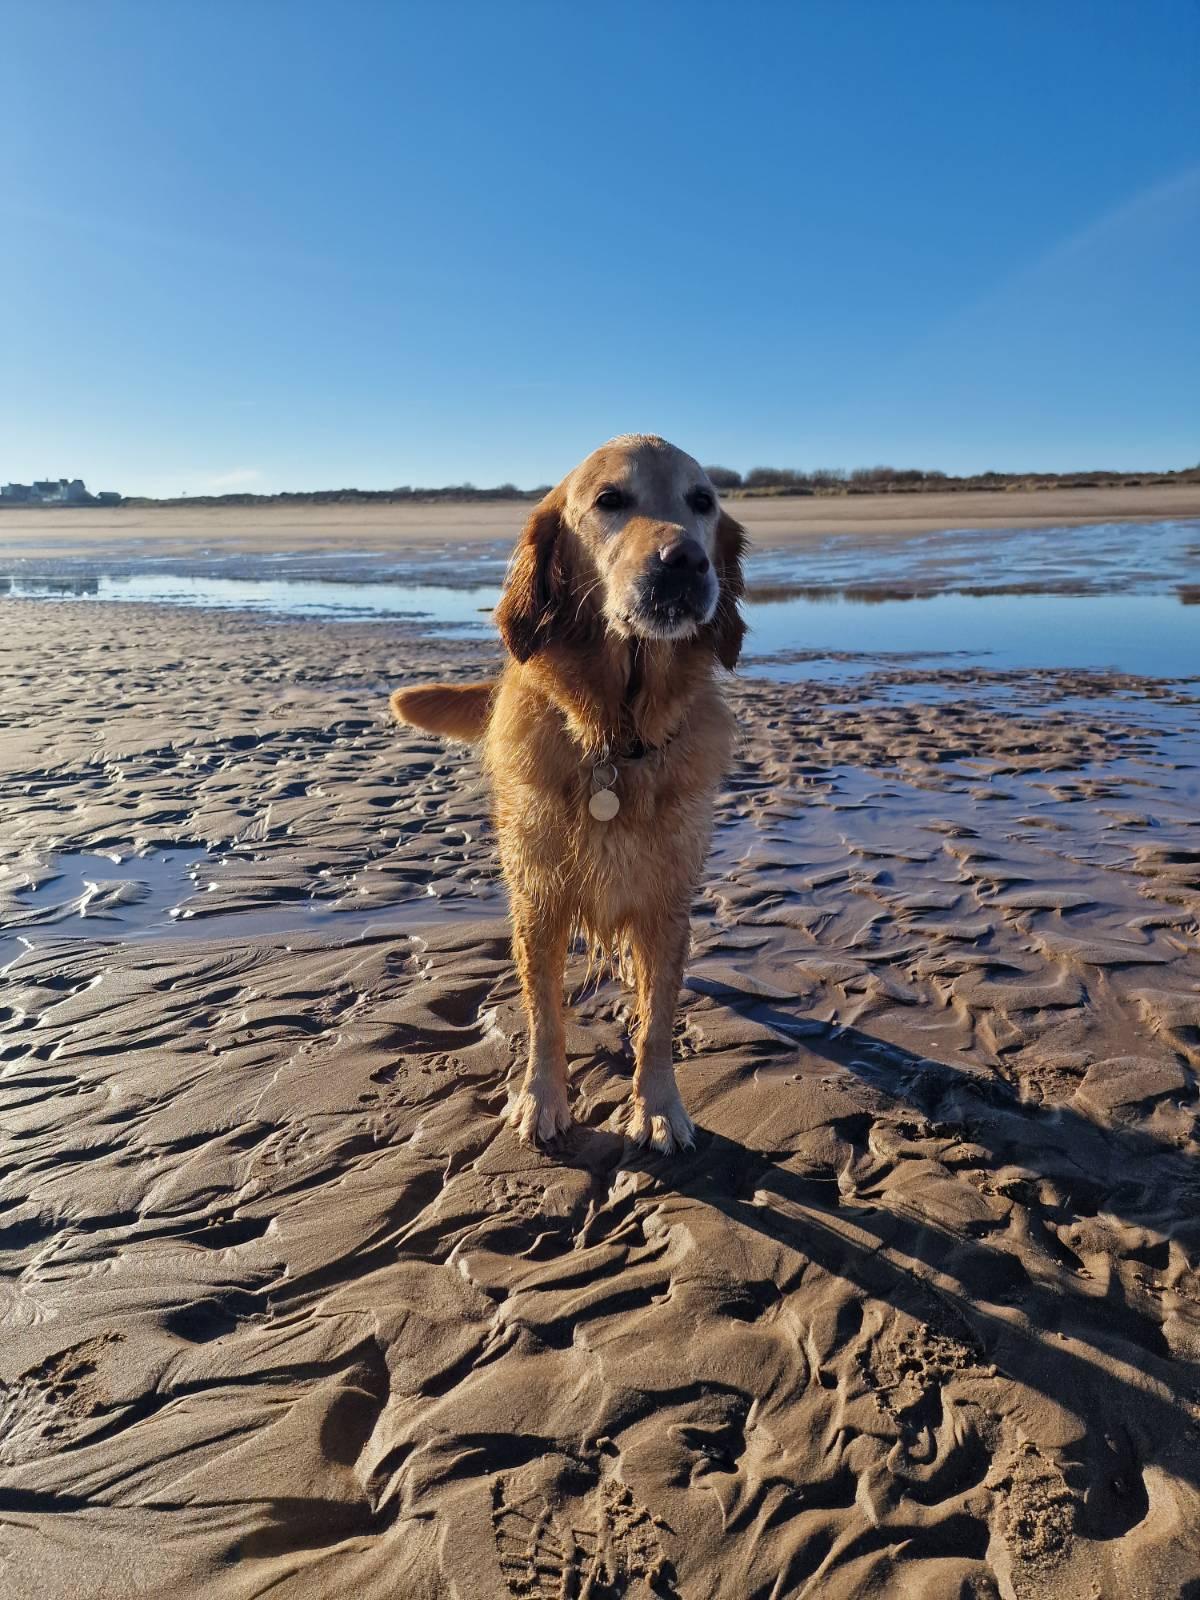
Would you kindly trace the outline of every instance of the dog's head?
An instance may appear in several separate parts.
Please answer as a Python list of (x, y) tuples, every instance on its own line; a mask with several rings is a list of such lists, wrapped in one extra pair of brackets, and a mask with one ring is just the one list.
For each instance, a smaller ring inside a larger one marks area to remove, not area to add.
[(743, 593), (742, 560), (746, 541), (742, 529), (721, 510), (715, 490), (698, 462), (658, 437), (625, 435), (599, 448), (568, 475), (537, 507), (520, 537), (496, 619), (510, 652), (522, 662), (552, 642), (583, 644), (605, 630), (630, 639), (665, 640), (695, 639), (710, 643), (718, 659), (730, 669), (736, 664), (746, 628), (737, 605)]

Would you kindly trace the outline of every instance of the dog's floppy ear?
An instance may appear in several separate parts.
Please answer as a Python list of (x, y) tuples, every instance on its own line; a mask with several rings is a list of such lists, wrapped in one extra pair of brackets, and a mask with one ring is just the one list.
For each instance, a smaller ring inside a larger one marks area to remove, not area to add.
[(745, 591), (742, 562), (748, 543), (744, 529), (722, 509), (716, 532), (714, 564), (720, 587), (717, 608), (709, 627), (715, 653), (722, 665), (732, 670), (738, 661), (747, 628), (738, 605)]
[(561, 484), (540, 502), (527, 521), (511, 561), (503, 593), (495, 611), (495, 620), (508, 650), (518, 662), (525, 662), (553, 639), (568, 631), (564, 621), (572, 591), (570, 554), (562, 517), (565, 495)]
[(495, 619), (507, 649), (518, 662), (526, 662), (545, 643), (551, 618), (556, 606), (555, 586), (562, 580), (561, 562), (555, 555), (562, 533), (563, 494), (556, 488), (541, 501), (526, 522), (511, 561), (502, 596), (495, 610)]

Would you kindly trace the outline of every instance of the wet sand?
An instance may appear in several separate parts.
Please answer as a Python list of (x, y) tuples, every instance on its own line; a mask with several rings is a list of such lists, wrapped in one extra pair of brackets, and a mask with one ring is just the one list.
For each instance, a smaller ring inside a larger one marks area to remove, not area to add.
[[(676, 1036), (682, 1093), (701, 1130), (695, 1153), (667, 1162), (628, 1149), (618, 1127), (631, 1076), (622, 989), (607, 980), (575, 1001), (567, 1033), (576, 1130), (555, 1156), (523, 1150), (500, 1118), (525, 1039), (483, 794), (472, 757), (386, 723), (386, 689), (399, 682), (488, 671), (494, 646), (360, 624), (7, 600), (0, 612), (0, 916), (4, 937), (0, 1199), (0, 1539), (6, 1596), (372, 1596), (385, 1600), (783, 1596), (1162, 1600), (1197, 1593), (1200, 1554), (1200, 687), (1101, 673), (890, 666), (842, 684), (741, 679), (732, 687), (743, 735), (701, 896)], [(85, 909), (99, 938), (79, 939), (80, 854), (109, 858)]]
[[(103, 551), (188, 555), (200, 551), (251, 554), (328, 549), (331, 540), (353, 551), (384, 553), (418, 545), (514, 539), (531, 508), (528, 502), (371, 505), (34, 509), (0, 511), (0, 553), (80, 555)], [(815, 537), (837, 532), (888, 539), (951, 528), (1037, 528), (1103, 521), (1160, 520), (1200, 516), (1200, 483), (1118, 488), (978, 491), (826, 497), (728, 498), (725, 502), (759, 545), (770, 547), (802, 544)]]

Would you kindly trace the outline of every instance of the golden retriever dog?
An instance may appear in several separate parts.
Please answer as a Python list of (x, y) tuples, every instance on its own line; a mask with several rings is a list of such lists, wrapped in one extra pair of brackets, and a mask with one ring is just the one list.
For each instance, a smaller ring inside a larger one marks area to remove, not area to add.
[(666, 1154), (692, 1145), (694, 1128), (677, 1091), (672, 1058), (673, 1025), (688, 945), (690, 904), (710, 842), (714, 794), (730, 758), (733, 724), (714, 669), (735, 667), (745, 631), (742, 615), (744, 532), (725, 512), (698, 462), (658, 437), (618, 437), (591, 454), (537, 505), (521, 534), (495, 616), (510, 658), (497, 682), (401, 688), (390, 699), (397, 720), (456, 739), (481, 743), (512, 912), (515, 956), (529, 1019), (529, 1065), (509, 1117), (525, 1142), (551, 1141), (570, 1127), (563, 1017), (564, 964), (573, 934), (628, 956), (635, 985), (635, 1073), (627, 1136)]

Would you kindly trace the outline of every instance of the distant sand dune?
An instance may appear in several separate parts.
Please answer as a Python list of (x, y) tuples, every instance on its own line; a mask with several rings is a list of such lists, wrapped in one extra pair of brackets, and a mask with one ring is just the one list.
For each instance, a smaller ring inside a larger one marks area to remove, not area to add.
[[(76, 553), (137, 543), (141, 551), (189, 551), (210, 546), (229, 553), (327, 548), (332, 538), (360, 551), (394, 550), (410, 543), (514, 539), (529, 510), (527, 502), (223, 508), (183, 507), (0, 511), (0, 551)], [(1107, 520), (1157, 520), (1200, 516), (1200, 484), (1113, 488), (869, 495), (828, 498), (731, 498), (727, 503), (760, 545), (786, 545), (835, 531), (892, 537), (946, 528), (1036, 526)]]

